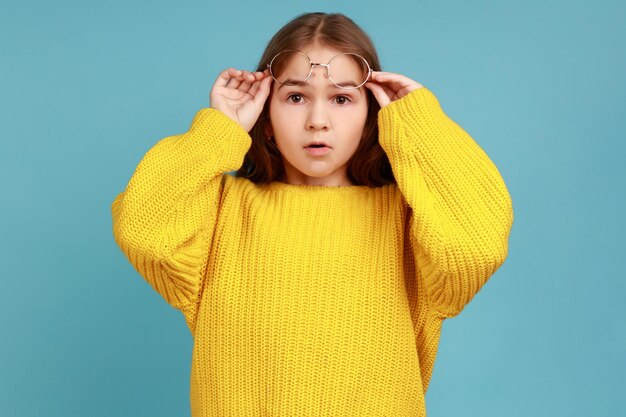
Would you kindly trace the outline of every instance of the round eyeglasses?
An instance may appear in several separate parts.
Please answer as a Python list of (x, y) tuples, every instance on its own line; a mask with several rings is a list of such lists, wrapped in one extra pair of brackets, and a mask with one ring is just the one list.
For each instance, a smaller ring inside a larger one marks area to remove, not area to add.
[(367, 61), (360, 55), (353, 53), (343, 53), (333, 56), (327, 64), (312, 62), (309, 56), (304, 52), (300, 50), (286, 50), (275, 55), (267, 66), (274, 80), (283, 85), (300, 85), (305, 83), (311, 75), (314, 66), (319, 66), (326, 67), (328, 76), (332, 83), (339, 88), (346, 89), (357, 89), (367, 82), (373, 71)]

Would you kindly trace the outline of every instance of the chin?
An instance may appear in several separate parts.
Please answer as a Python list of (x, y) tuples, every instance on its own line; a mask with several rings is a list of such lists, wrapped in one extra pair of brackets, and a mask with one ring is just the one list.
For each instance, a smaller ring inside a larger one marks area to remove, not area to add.
[(328, 169), (316, 170), (312, 169), (314, 170), (310, 170), (304, 171), (306, 170), (299, 171), (309, 176), (318, 178), (320, 177), (324, 177), (332, 174), (337, 169)]

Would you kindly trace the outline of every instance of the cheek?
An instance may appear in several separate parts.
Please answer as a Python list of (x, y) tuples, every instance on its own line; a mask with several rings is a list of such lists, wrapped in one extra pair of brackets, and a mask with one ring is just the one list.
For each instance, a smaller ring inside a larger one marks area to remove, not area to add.
[(290, 149), (293, 145), (290, 140), (292, 137), (297, 137), (296, 124), (294, 118), (280, 110), (280, 106), (272, 106), (269, 113), (270, 121), (272, 129), (273, 137), (282, 153), (285, 150)]
[(351, 115), (350, 119), (350, 123), (346, 124), (348, 128), (352, 134), (360, 137), (367, 121), (368, 113), (368, 109), (366, 105)]
[(271, 104), (269, 114), (271, 125), (275, 136), (290, 137), (295, 135), (300, 131), (300, 127), (303, 122), (303, 116), (302, 112), (298, 110), (296, 106), (286, 106), (275, 102)]

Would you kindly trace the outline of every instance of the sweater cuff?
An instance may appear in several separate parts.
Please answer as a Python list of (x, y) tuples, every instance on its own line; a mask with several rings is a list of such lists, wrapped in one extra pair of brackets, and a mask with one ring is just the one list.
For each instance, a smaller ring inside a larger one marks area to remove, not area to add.
[(214, 143), (206, 144), (211, 147), (223, 157), (230, 160), (246, 154), (250, 147), (252, 142), (250, 135), (237, 123), (220, 111), (213, 108), (203, 108), (198, 111), (194, 117), (190, 129), (186, 134), (195, 137), (202, 137), (209, 136), (204, 139)]
[[(378, 114), (379, 136), (379, 142), (385, 150), (398, 146), (403, 149), (411, 148), (418, 145), (413, 133), (422, 136), (433, 136), (423, 133), (432, 132), (441, 122), (441, 117), (445, 115), (436, 96), (425, 86), (414, 90), (400, 99), (392, 102), (380, 110)], [(405, 131), (413, 134), (404, 134)]]

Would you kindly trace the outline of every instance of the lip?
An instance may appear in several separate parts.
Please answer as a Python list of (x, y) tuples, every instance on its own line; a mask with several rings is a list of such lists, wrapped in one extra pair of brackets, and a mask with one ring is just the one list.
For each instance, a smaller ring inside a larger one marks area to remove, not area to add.
[(305, 145), (305, 149), (306, 148), (313, 145), (322, 145), (326, 147), (331, 148), (327, 142), (323, 141), (311, 141)]
[[(329, 153), (332, 149), (326, 142), (322, 141), (310, 141), (304, 148), (308, 154), (314, 156), (323, 156)], [(321, 147), (310, 147), (313, 145), (324, 145)]]
[(306, 147), (305, 149), (309, 155), (316, 156), (323, 156), (329, 153), (332, 149), (333, 148), (327, 147)]

